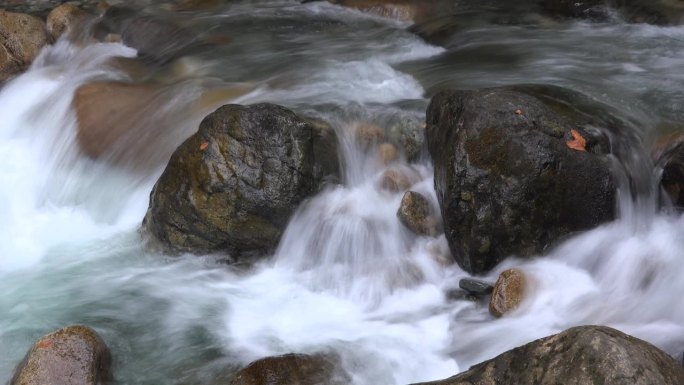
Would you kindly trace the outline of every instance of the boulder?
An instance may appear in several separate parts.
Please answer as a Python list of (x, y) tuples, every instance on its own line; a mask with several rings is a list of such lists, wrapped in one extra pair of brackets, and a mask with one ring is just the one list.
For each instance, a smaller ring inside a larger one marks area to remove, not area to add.
[(230, 384), (235, 385), (319, 385), (323, 384), (336, 385), (350, 384), (350, 379), (345, 373), (338, 369), (334, 359), (322, 355), (287, 354), (280, 356), (264, 358), (253, 362), (238, 372)]
[(225, 105), (206, 117), (201, 124), (198, 132), (185, 141), (174, 153), (151, 194), (149, 209), (143, 223), (147, 233), (171, 250), (196, 253), (225, 252), (230, 254), (233, 261), (270, 252), (275, 248), (290, 217), (300, 203), (320, 189), (327, 177), (338, 174), (338, 162), (335, 132), (328, 126), (305, 119), (283, 107), (270, 104), (258, 104), (253, 106)]
[(429, 201), (419, 193), (412, 191), (407, 191), (404, 195), (397, 213), (397, 216), (402, 224), (417, 235), (430, 236), (437, 234), (437, 222), (432, 213)]
[[(446, 237), (453, 255), (460, 266), (470, 273), (485, 273), (508, 255), (529, 256), (539, 253), (570, 233), (593, 228), (614, 218), (616, 186), (611, 170), (611, 160), (607, 153), (607, 139), (600, 129), (607, 123), (619, 130), (619, 121), (606, 122), (609, 117), (580, 113), (567, 104), (546, 98), (537, 87), (504, 87), (472, 91), (444, 91), (433, 98), (427, 110), (427, 142), (434, 166), (434, 183), (442, 215)], [(551, 88), (544, 92), (559, 91)]]
[(383, 141), (385, 137), (384, 130), (380, 127), (374, 124), (366, 122), (359, 122), (354, 125), (353, 129), (353, 133), (355, 141), (362, 149), (367, 150), (372, 147)]
[(29, 351), (16, 370), (10, 385), (44, 385), (48, 384), (71, 385), (99, 385), (108, 382), (110, 378), (111, 355), (107, 346), (96, 332), (90, 328), (83, 326), (68, 326), (41, 338)]
[(65, 3), (53, 9), (47, 16), (47, 29), (53, 40), (57, 40), (65, 33), (69, 34), (73, 33), (83, 26), (91, 16), (90, 14), (84, 11), (77, 6), (71, 3)]
[(524, 299), (527, 289), (527, 279), (525, 274), (521, 270), (515, 269), (509, 269), (502, 272), (496, 282), (493, 289), (489, 304), (489, 312), (494, 316), (498, 318), (516, 309)]
[(36, 57), (40, 51), (48, 42), (48, 37), (44, 22), (39, 18), (26, 14), (7, 12), (0, 8), (0, 82), (4, 81), (27, 69)]
[(651, 344), (608, 327), (600, 326), (581, 326), (569, 329), (559, 334), (537, 340), (504, 353), (492, 359), (471, 367), (468, 371), (444, 380), (425, 383), (421, 385), (500, 385), (505, 384), (528, 385), (594, 385), (598, 384), (621, 385), (677, 385), (684, 384), (684, 371), (677, 361)]

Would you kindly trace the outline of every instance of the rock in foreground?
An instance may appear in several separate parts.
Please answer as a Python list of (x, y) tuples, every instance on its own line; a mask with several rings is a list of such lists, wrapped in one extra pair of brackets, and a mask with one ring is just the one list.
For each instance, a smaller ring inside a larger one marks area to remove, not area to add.
[(50, 384), (67, 385), (97, 385), (105, 383), (109, 380), (110, 376), (111, 355), (106, 345), (96, 332), (88, 327), (80, 326), (69, 326), (42, 337), (30, 350), (22, 362), (18, 367), (10, 385), (46, 385)]
[(337, 174), (338, 166), (335, 134), (329, 126), (304, 119), (284, 107), (268, 104), (260, 104), (251, 106), (225, 105), (203, 119), (198, 132), (185, 141), (173, 154), (165, 170), (152, 191), (149, 209), (143, 224), (148, 233), (171, 250), (196, 253), (227, 252), (234, 259), (266, 253), (274, 249), (290, 217), (300, 203), (320, 189), (326, 176)]
[(337, 369), (333, 361), (321, 355), (287, 354), (281, 356), (264, 358), (253, 362), (237, 373), (230, 385), (320, 385), (324, 384), (333, 385), (349, 384), (349, 378), (341, 371)]
[(562, 385), (677, 385), (684, 384), (684, 369), (671, 357), (651, 344), (630, 336), (611, 328), (599, 326), (583, 326), (570, 329), (556, 335), (537, 340), (502, 354), (497, 357), (474, 366), (465, 372), (445, 380), (426, 383), (422, 385)]
[(434, 96), (427, 112), (427, 141), (434, 165), (436, 191), (444, 223), (446, 237), (453, 255), (460, 266), (470, 273), (486, 272), (508, 255), (531, 256), (572, 232), (589, 229), (614, 218), (615, 186), (610, 167), (611, 161), (601, 148), (607, 148), (602, 136), (588, 128), (599, 124), (584, 116), (558, 113), (539, 99), (513, 88), (495, 88), (476, 91), (447, 91)]

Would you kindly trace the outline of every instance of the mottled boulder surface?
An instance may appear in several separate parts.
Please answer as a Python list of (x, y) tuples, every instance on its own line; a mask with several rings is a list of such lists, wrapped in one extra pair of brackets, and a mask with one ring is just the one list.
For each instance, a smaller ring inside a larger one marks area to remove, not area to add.
[(42, 20), (34, 16), (26, 14), (7, 12), (0, 8), (0, 83), (27, 69), (36, 57), (40, 51), (48, 42), (48, 36), (45, 24)]
[(434, 165), (435, 187), (442, 215), (446, 237), (453, 255), (461, 267), (471, 273), (486, 272), (508, 255), (528, 256), (539, 253), (570, 233), (589, 229), (614, 218), (616, 186), (611, 170), (611, 160), (607, 153), (607, 140), (598, 128), (603, 126), (602, 118), (578, 113), (563, 103), (554, 104), (532, 95), (535, 88), (508, 88), (504, 87), (474, 91), (444, 91), (433, 98), (427, 110), (427, 142)]
[(684, 385), (684, 369), (671, 357), (651, 344), (611, 328), (600, 326), (583, 326), (570, 329), (556, 335), (537, 340), (502, 354), (495, 358), (471, 367), (468, 371), (444, 380), (426, 383), (422, 385), (600, 385)]
[(105, 343), (95, 331), (85, 326), (69, 326), (42, 337), (30, 350), (22, 362), (17, 368), (10, 385), (99, 385), (107, 382), (110, 378), (111, 355)]
[(270, 104), (259, 104), (250, 106), (228, 105), (222, 107), (204, 119), (198, 132), (185, 141), (173, 154), (165, 170), (152, 191), (149, 209), (144, 221), (144, 229), (156, 239), (172, 250), (197, 253), (226, 252), (234, 258), (251, 255), (259, 255), (274, 250), (289, 219), (299, 204), (319, 190), (327, 177), (338, 174), (338, 162), (335, 133), (328, 125), (302, 118), (286, 108)]
[(230, 385), (341, 385), (350, 383), (349, 377), (337, 367), (333, 359), (322, 355), (287, 354), (282, 356), (268, 357), (253, 362), (238, 372)]

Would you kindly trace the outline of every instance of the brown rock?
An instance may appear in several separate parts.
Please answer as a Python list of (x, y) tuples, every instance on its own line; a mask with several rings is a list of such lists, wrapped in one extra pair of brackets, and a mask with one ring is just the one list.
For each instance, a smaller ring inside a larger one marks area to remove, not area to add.
[(24, 70), (31, 64), (42, 48), (48, 41), (48, 36), (46, 31), (44, 22), (38, 18), (27, 14), (13, 13), (0, 10), (0, 81), (6, 80)]
[(218, 7), (222, 4), (222, 0), (181, 0), (170, 8), (174, 11), (204, 11), (213, 9)]
[(369, 149), (372, 146), (384, 140), (385, 136), (383, 129), (377, 125), (366, 122), (360, 122), (355, 125), (354, 130), (354, 138), (359, 146), (365, 150)]
[(238, 372), (230, 385), (320, 385), (324, 384), (335, 385), (348, 384), (350, 379), (346, 374), (336, 368), (334, 361), (326, 356), (319, 355), (287, 354), (281, 356), (264, 358), (253, 362)]
[(411, 0), (329, 0), (330, 2), (347, 7), (355, 9), (378, 16), (404, 21), (412, 22), (417, 18), (425, 14), (427, 10), (432, 10), (431, 2)]
[(521, 270), (515, 269), (508, 269), (501, 273), (495, 284), (489, 305), (489, 312), (496, 317), (500, 317), (507, 313), (516, 309), (520, 304), (524, 298), (526, 291), (527, 280), (525, 275)]
[(393, 166), (395, 167), (388, 168), (382, 175), (380, 179), (380, 187), (385, 190), (393, 193), (405, 191), (411, 187), (411, 186), (420, 181), (420, 176), (418, 172), (411, 168), (406, 166)]
[(72, 103), (77, 117), (78, 125), (77, 140), (82, 150), (90, 157), (97, 158), (112, 150), (115, 144), (119, 143), (128, 135), (136, 135), (130, 131), (139, 128), (135, 123), (148, 113), (145, 108), (153, 103), (154, 99), (160, 95), (162, 90), (150, 84), (135, 84), (112, 82), (97, 82), (83, 85), (76, 90)]
[(427, 199), (417, 192), (407, 191), (403, 197), (398, 211), (397, 216), (402, 224), (415, 233), (419, 235), (431, 236), (436, 234), (437, 220), (433, 217), (430, 205)]
[(47, 30), (55, 41), (65, 33), (72, 33), (75, 31), (87, 21), (90, 15), (75, 5), (70, 3), (65, 3), (53, 9), (47, 16)]
[(70, 326), (42, 337), (30, 350), (17, 368), (10, 385), (47, 385), (51, 384), (66, 385), (97, 385), (107, 382), (110, 378), (111, 357), (108, 348), (96, 332), (90, 328), (83, 326)]
[(471, 367), (468, 371), (444, 380), (425, 383), (421, 385), (595, 385), (599, 384), (612, 385), (684, 385), (684, 370), (673, 358), (649, 343), (604, 326), (581, 326), (569, 329), (559, 334), (537, 340), (499, 355), (495, 358)]
[(389, 143), (383, 143), (378, 146), (378, 157), (382, 164), (388, 164), (398, 159), (398, 153), (396, 148), (393, 144)]

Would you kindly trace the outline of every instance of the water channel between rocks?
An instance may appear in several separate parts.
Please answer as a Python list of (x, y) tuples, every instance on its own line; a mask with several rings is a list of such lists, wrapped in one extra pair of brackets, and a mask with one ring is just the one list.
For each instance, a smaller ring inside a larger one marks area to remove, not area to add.
[[(503, 319), (493, 319), (485, 307), (469, 301), (449, 299), (446, 293), (469, 275), (454, 264), (447, 265), (448, 249), (444, 236), (422, 237), (410, 233), (395, 217), (403, 193), (381, 189), (382, 174), (389, 168), (410, 167), (416, 179), (412, 190), (420, 192), (437, 208), (430, 161), (425, 152), (411, 163), (402, 158), (388, 165), (353, 139), (353, 130), (364, 121), (388, 130), (409, 122), (424, 122), (429, 99), (437, 90), (529, 83), (556, 85), (579, 91), (614, 108), (634, 123), (635, 135), (645, 144), (684, 123), (684, 27), (661, 27), (644, 24), (545, 21), (532, 26), (479, 24), (464, 29), (441, 47), (430, 45), (406, 29), (407, 24), (324, 3), (272, 2), (233, 2), (218, 11), (187, 13), (187, 28), (230, 36), (231, 42), (216, 49), (200, 50), (159, 75), (165, 93), (135, 123), (152, 127), (162, 119), (167, 126), (164, 135), (130, 139), (147, 162), (142, 170), (86, 158), (77, 147), (72, 95), (77, 86), (91, 81), (125, 79), (127, 75), (107, 62), (114, 56), (135, 57), (136, 51), (119, 43), (71, 44), (64, 39), (45, 49), (29, 70), (0, 89), (0, 383), (8, 381), (16, 364), (39, 336), (68, 324), (86, 324), (98, 330), (113, 352), (116, 384), (208, 384), (258, 358), (287, 353), (337, 352), (357, 384), (401, 384), (445, 378), (516, 346), (581, 324), (605, 324), (646, 340), (678, 357), (684, 349), (684, 218), (655, 213), (654, 205), (631, 199), (629, 191), (620, 191), (620, 219), (569, 239), (540, 259), (509, 259), (481, 279), (493, 282), (503, 269), (520, 265), (532, 278), (535, 288), (521, 308)], [(345, 167), (341, 185), (329, 187), (305, 203), (293, 217), (275, 254), (249, 270), (232, 270), (209, 256), (172, 257), (144, 250), (138, 229), (147, 209), (150, 192), (173, 149), (196, 130), (201, 119), (215, 108), (211, 103), (189, 106), (203, 91), (216, 87), (244, 90), (230, 101), (241, 104), (272, 102), (329, 122), (338, 133)], [(638, 157), (623, 167), (652, 166), (649, 159)], [(164, 115), (183, 109), (183, 115), (164, 120)]]

